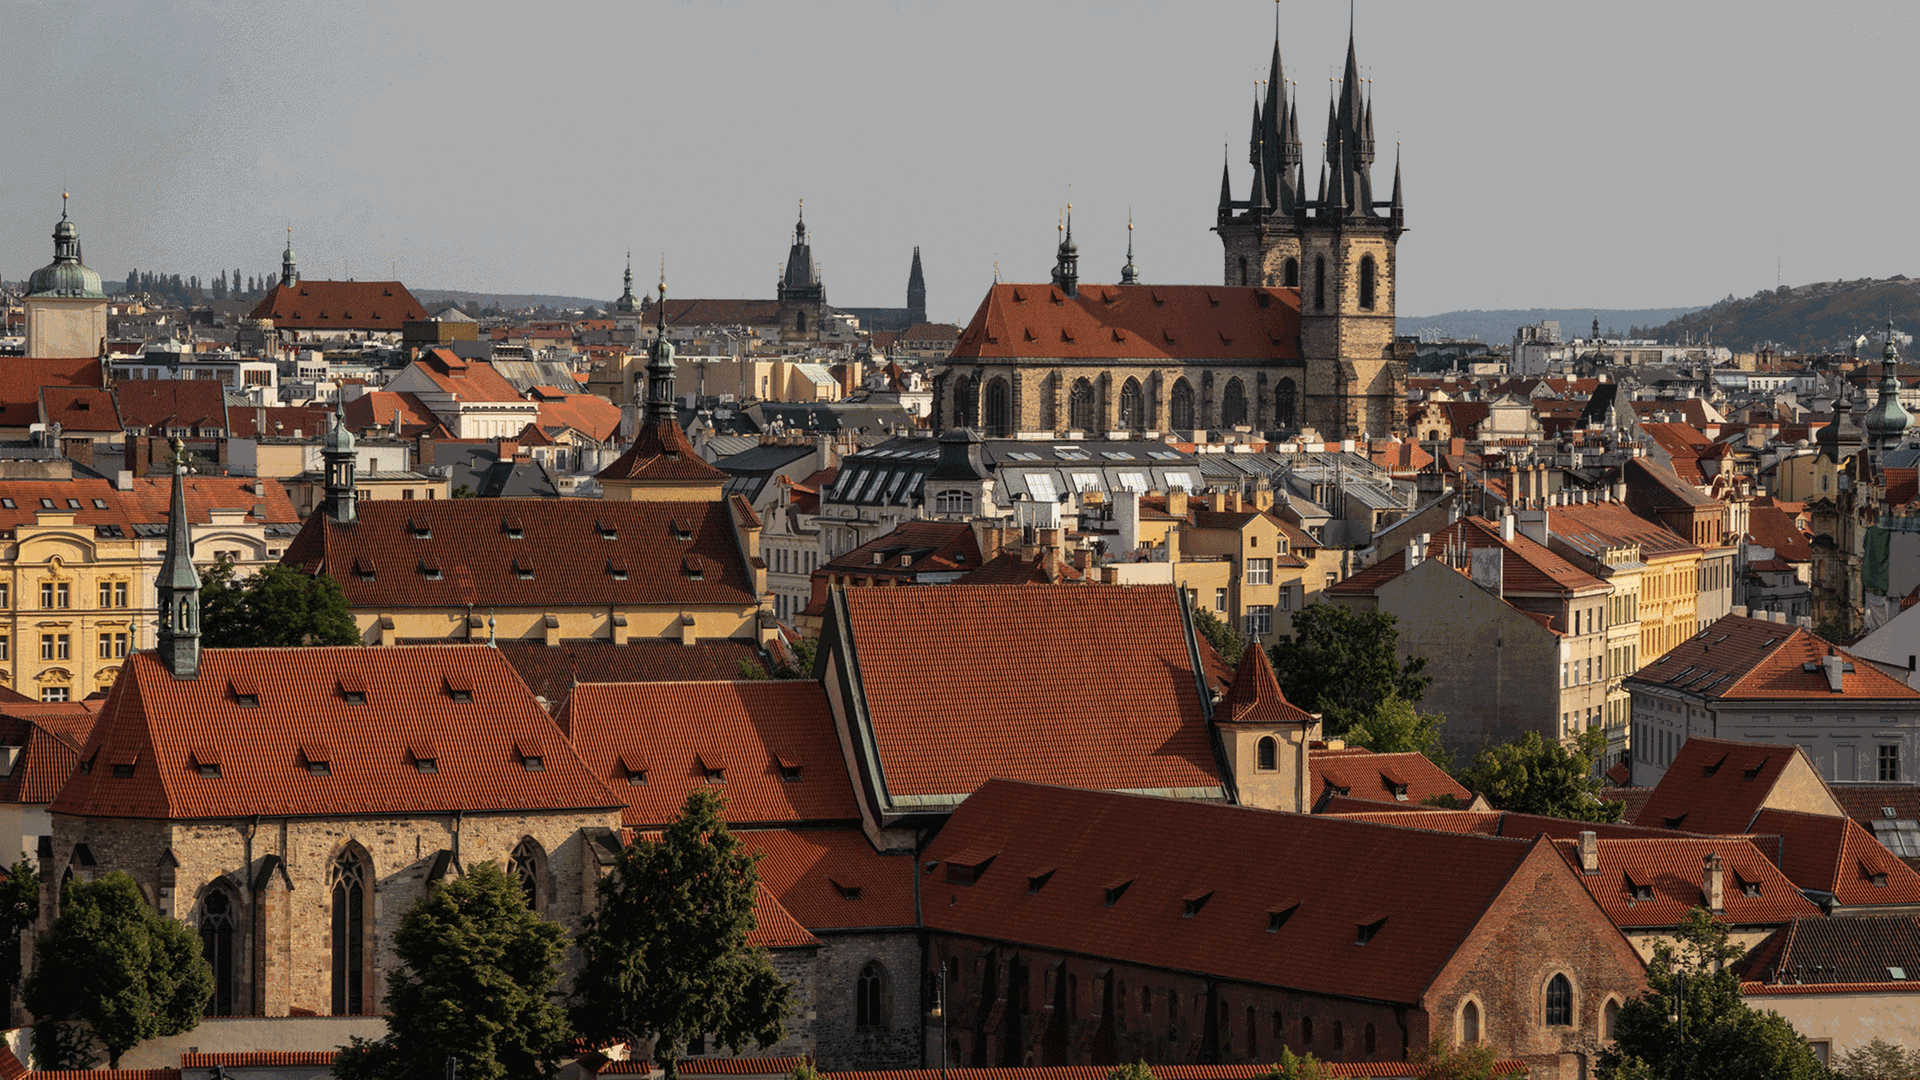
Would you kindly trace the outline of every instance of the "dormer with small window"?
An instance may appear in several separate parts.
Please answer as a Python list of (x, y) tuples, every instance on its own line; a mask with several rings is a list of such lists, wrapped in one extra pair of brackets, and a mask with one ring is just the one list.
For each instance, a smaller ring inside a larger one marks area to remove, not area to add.
[(337, 677), (336, 689), (344, 704), (355, 706), (365, 706), (368, 702), (368, 693), (365, 681), (358, 674), (343, 674)]
[(474, 701), (472, 681), (463, 673), (448, 672), (443, 677), (443, 689), (452, 703), (469, 704)]
[(948, 884), (972, 885), (981, 878), (998, 855), (998, 851), (969, 849), (954, 854), (947, 859), (945, 879)]

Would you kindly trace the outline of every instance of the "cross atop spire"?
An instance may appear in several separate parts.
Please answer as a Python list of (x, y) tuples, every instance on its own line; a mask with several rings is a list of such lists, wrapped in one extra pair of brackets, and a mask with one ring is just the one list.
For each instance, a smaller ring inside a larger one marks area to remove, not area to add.
[(1131, 214), (1131, 209), (1129, 206), (1127, 260), (1121, 271), (1120, 284), (1132, 285), (1139, 284), (1139, 274), (1134, 263), (1133, 240), (1133, 224)]

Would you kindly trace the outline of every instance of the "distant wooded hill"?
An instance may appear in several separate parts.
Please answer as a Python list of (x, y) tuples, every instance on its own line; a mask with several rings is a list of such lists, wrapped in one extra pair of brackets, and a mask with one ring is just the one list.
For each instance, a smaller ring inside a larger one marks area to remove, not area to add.
[(1891, 278), (1824, 282), (1766, 290), (1740, 300), (1731, 296), (1711, 306), (1691, 311), (1653, 328), (1648, 336), (1674, 341), (1686, 334), (1698, 339), (1710, 333), (1712, 342), (1743, 351), (1768, 342), (1791, 351), (1817, 353), (1845, 351), (1855, 337), (1883, 327), (1890, 316), (1897, 329), (1910, 333), (1920, 330), (1920, 282), (1899, 274)]
[(575, 309), (585, 310), (610, 305), (610, 300), (546, 294), (496, 294), (468, 291), (409, 288), (409, 290), (430, 313), (451, 305), (461, 306), (462, 310), (495, 308), (504, 311), (515, 311), (545, 307), (558, 310)]

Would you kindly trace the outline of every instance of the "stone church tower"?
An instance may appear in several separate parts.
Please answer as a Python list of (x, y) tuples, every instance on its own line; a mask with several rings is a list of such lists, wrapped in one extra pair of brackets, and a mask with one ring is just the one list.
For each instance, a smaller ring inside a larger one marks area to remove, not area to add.
[(804, 223), (804, 205), (802, 201), (783, 277), (777, 285), (778, 316), (781, 342), (818, 341), (821, 331), (821, 321), (826, 312), (824, 287), (813, 261)]
[(1224, 285), (1279, 286), (1300, 289), (1300, 342), (1303, 364), (1302, 422), (1328, 439), (1399, 433), (1404, 427), (1405, 358), (1394, 347), (1396, 241), (1405, 230), (1398, 159), (1389, 200), (1376, 199), (1372, 178), (1375, 146), (1371, 99), (1360, 76), (1351, 33), (1344, 75), (1330, 104), (1317, 193), (1309, 196), (1296, 99), (1290, 102), (1277, 39), (1263, 101), (1256, 100), (1249, 149), (1252, 178), (1246, 199), (1234, 200), (1229, 167), (1223, 167), (1216, 228), (1224, 247)]

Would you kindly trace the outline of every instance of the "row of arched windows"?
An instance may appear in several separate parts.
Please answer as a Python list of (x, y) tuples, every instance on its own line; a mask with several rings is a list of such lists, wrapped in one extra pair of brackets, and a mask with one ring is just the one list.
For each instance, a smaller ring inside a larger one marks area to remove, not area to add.
[[(1545, 1027), (1571, 1027), (1576, 1024), (1577, 1010), (1573, 983), (1565, 973), (1555, 972), (1542, 987), (1540, 1022)], [(1463, 1045), (1486, 1040), (1485, 1018), (1478, 1000), (1470, 998), (1459, 1006), (1456, 1030), (1457, 1039)], [(1601, 1011), (1601, 1037), (1606, 1040), (1613, 1040), (1621, 1002), (1618, 997), (1609, 996)]]
[[(373, 928), (369, 916), (374, 874), (370, 853), (358, 842), (349, 842), (329, 865), (327, 878), (328, 898), (331, 1010), (334, 1015), (368, 1014), (375, 1004), (369, 960), (373, 946)], [(250, 1011), (241, 996), (244, 933), (241, 895), (225, 877), (208, 886), (201, 895), (195, 919), (204, 955), (214, 975), (214, 989), (206, 1007), (207, 1016), (226, 1016)], [(543, 900), (541, 881), (545, 877), (546, 855), (539, 842), (525, 836), (507, 858), (507, 873), (519, 882), (530, 908), (539, 911)]]
[[(974, 411), (975, 379), (963, 375), (955, 386), (955, 426), (979, 428), (986, 438), (1009, 438), (1017, 428), (1008, 381), (1003, 377), (990, 378), (980, 393), (977, 423)], [(1066, 429), (1086, 432), (1104, 431), (1099, 399), (1092, 379), (1081, 377), (1068, 388)], [(1128, 377), (1120, 387), (1116, 420), (1119, 431), (1142, 431), (1151, 426), (1144, 391), (1138, 378)], [(1194, 388), (1186, 378), (1177, 378), (1169, 393), (1169, 429), (1189, 432), (1198, 426)], [(1229, 378), (1221, 392), (1219, 425), (1228, 428), (1251, 423), (1248, 394), (1241, 378)], [(1292, 378), (1281, 378), (1275, 388), (1272, 399), (1274, 427), (1289, 430), (1296, 426), (1297, 386)]]

